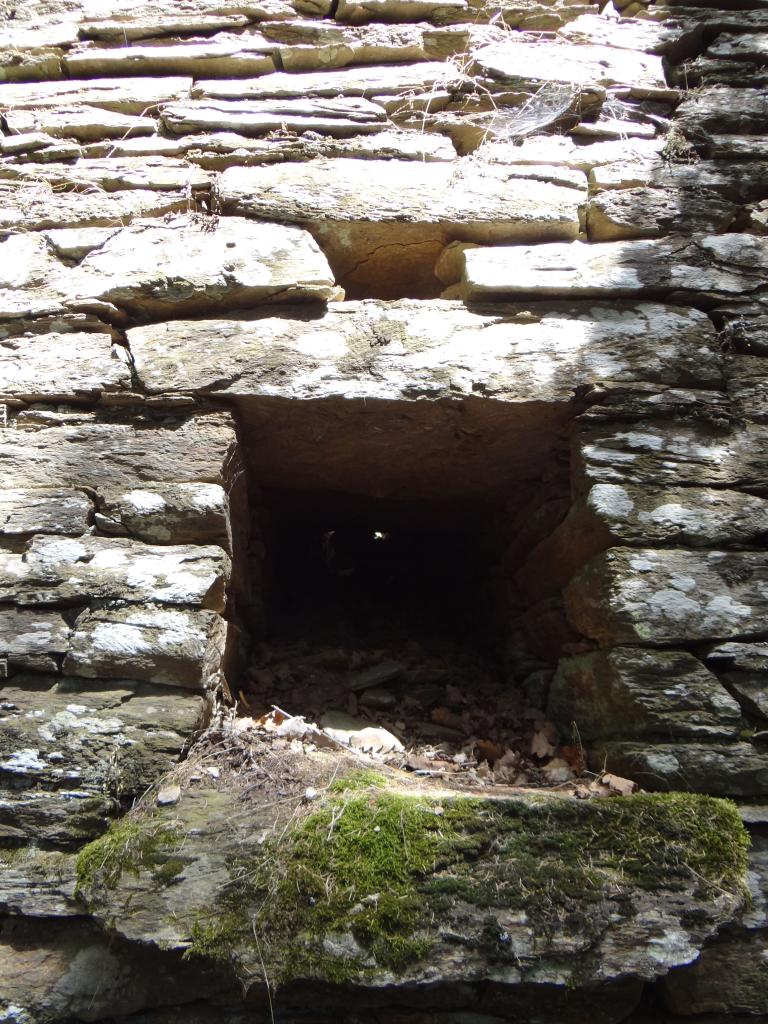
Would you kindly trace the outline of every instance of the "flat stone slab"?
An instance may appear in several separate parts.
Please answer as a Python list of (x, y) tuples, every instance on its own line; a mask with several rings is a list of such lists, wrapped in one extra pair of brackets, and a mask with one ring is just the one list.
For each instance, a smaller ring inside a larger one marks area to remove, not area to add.
[(695, 487), (661, 488), (649, 482), (644, 485), (608, 483), (597, 483), (573, 502), (564, 520), (531, 551), (515, 579), (530, 601), (562, 588), (582, 565), (605, 549), (618, 545), (645, 547), (649, 545), (702, 548), (715, 547), (761, 547), (768, 527), (768, 503), (766, 499), (732, 490)]
[(92, 81), (71, 79), (62, 81), (10, 84), (0, 84), (0, 110), (19, 110), (61, 106), (84, 105), (126, 114), (140, 115), (159, 104), (187, 98), (191, 93), (192, 77), (178, 76), (157, 78), (100, 78)]
[(89, 678), (110, 679), (132, 679), (202, 692), (216, 687), (227, 668), (227, 623), (216, 613), (208, 611), (190, 611), (172, 608), (134, 607), (109, 610), (91, 610), (81, 613), (75, 622), (64, 664), (64, 672)]
[(86, 158), (78, 160), (75, 164), (55, 163), (37, 164), (21, 163), (0, 165), (0, 178), (40, 183), (47, 182), (55, 189), (69, 188), (100, 189), (110, 193), (128, 189), (146, 189), (160, 192), (179, 190), (191, 190), (196, 193), (210, 186), (210, 176), (200, 168), (170, 157), (159, 155), (133, 157)]
[(144, 481), (171, 483), (207, 482), (228, 485), (230, 466), (235, 457), (236, 440), (232, 420), (227, 414), (199, 415), (156, 426), (150, 430), (137, 423), (118, 423), (85, 414), (77, 423), (53, 423), (40, 429), (0, 431), (0, 462), (6, 474), (20, 487), (72, 486), (99, 489), (106, 487), (134, 488)]
[(93, 398), (101, 394), (131, 390), (131, 373), (127, 358), (113, 342), (111, 335), (88, 332), (59, 334), (54, 332), (44, 335), (11, 337), (0, 340), (0, 399), (42, 400), (61, 399), (66, 397)]
[(717, 339), (710, 320), (702, 313), (652, 304), (616, 307), (501, 306), (470, 309), (455, 301), (429, 301), (331, 303), (322, 315), (308, 315), (299, 308), (267, 310), (274, 315), (210, 321), (175, 320), (127, 331), (137, 377), (148, 393), (196, 393), (226, 395), (243, 400), (257, 396), (308, 399), (339, 397), (409, 401), (477, 395), (503, 402), (569, 402), (574, 388), (597, 379), (658, 381), (671, 384), (717, 384), (722, 379)]
[(686, 240), (673, 239), (587, 244), (577, 241), (561, 244), (468, 249), (465, 254), (464, 279), (461, 288), (463, 297), (470, 301), (510, 295), (593, 297), (705, 293), (728, 296), (749, 294), (760, 288), (768, 268), (768, 239), (744, 234), (698, 235)]
[(197, 81), (192, 88), (192, 96), (198, 98), (212, 98), (232, 100), (245, 99), (256, 100), (302, 98), (367, 97), (404, 94), (412, 91), (427, 92), (434, 89), (451, 90), (457, 88), (465, 78), (451, 64), (438, 61), (429, 61), (410, 65), (401, 63), (381, 66), (369, 66), (301, 73), (278, 72), (252, 80), (212, 81), (205, 80)]
[(135, 316), (177, 315), (180, 311), (202, 312), (218, 308), (245, 307), (266, 302), (325, 301), (334, 293), (333, 277), (325, 258), (311, 236), (301, 228), (255, 222), (236, 217), (222, 218), (214, 232), (206, 232), (188, 216), (134, 224), (112, 234), (73, 267), (65, 266), (50, 250), (45, 237), (31, 233), (0, 242), (0, 252), (12, 261), (12, 271), (5, 280), (0, 272), (0, 309), (7, 315), (24, 315), (35, 302), (61, 308), (110, 310), (119, 317), (121, 310)]
[(170, 75), (200, 77), (207, 75), (213, 77), (240, 77), (264, 74), (274, 70), (273, 45), (257, 32), (238, 36), (221, 34), (210, 40), (192, 40), (166, 44), (109, 48), (89, 46), (70, 51), (63, 57), (63, 64), (71, 78), (108, 78), (112, 76)]
[(343, 158), (265, 167), (230, 168), (221, 175), (221, 195), (225, 211), (268, 220), (306, 225), (322, 247), (349, 299), (361, 294), (378, 298), (413, 297), (436, 297), (440, 289), (432, 269), (445, 243), (458, 236), (466, 240), (491, 242), (575, 238), (579, 231), (580, 206), (586, 197), (586, 190), (507, 175), (502, 168), (468, 163), (417, 163), (399, 160), (361, 160)]
[(14, 668), (58, 672), (58, 662), (55, 658), (67, 652), (71, 628), (59, 611), (46, 611), (11, 608), (0, 608), (0, 652), (7, 657), (10, 668)]
[(703, 90), (695, 95), (685, 98), (675, 112), (675, 118), (683, 129), (721, 134), (752, 135), (764, 133), (768, 112), (768, 95), (762, 90), (732, 88), (721, 86)]
[(122, 227), (136, 219), (186, 211), (187, 197), (177, 192), (136, 191), (133, 185), (127, 190), (108, 193), (100, 191), (84, 193), (54, 191), (52, 185), (45, 187), (20, 179), (13, 181), (5, 180), (0, 183), (0, 228), (33, 231), (50, 228), (97, 226), (111, 226)]
[(580, 86), (589, 85), (608, 87), (625, 86), (634, 96), (664, 100), (676, 99), (678, 93), (667, 86), (661, 57), (622, 48), (593, 44), (574, 45), (558, 41), (518, 38), (513, 32), (508, 40), (481, 48), (472, 54), (475, 66), (481, 71), (507, 83), (523, 81), (553, 82)]
[(310, 132), (337, 137), (345, 137), (379, 132), (389, 126), (385, 108), (362, 98), (309, 99), (286, 100), (203, 100), (164, 106), (161, 122), (170, 133), (181, 134), (219, 130), (236, 132), (245, 136), (259, 136), (281, 131), (299, 134)]
[(618, 647), (608, 651), (600, 651), (573, 657), (561, 658), (550, 688), (547, 717), (559, 726), (563, 735), (568, 735), (575, 723), (581, 740), (651, 737), (735, 739), (741, 727), (741, 709), (715, 675), (706, 669), (698, 659), (683, 651), (652, 651), (627, 647)]
[(763, 631), (768, 599), (768, 555), (751, 552), (699, 552), (680, 550), (628, 550), (615, 548), (596, 557), (575, 576), (564, 592), (567, 614), (575, 629), (605, 645), (638, 643), (652, 646), (759, 635)]
[(649, 419), (644, 422), (624, 423), (620, 422), (581, 431), (574, 442), (573, 475), (575, 486), (584, 493), (595, 483), (632, 484), (674, 486), (726, 486), (762, 490), (768, 480), (768, 458), (766, 454), (768, 432), (762, 423), (727, 430), (704, 421), (699, 425), (659, 423)]
[[(455, 831), (441, 820), (449, 844), (473, 836), (471, 855), (462, 849), (444, 854), (445, 866), (422, 873), (417, 905), (426, 911), (430, 936), (428, 953), (409, 955), (396, 971), (401, 983), (418, 986), (449, 978), (464, 985), (492, 982), (499, 1013), (503, 1007), (541, 1007), (545, 993), (548, 1006), (571, 1009), (580, 987), (590, 983), (595, 988), (618, 977), (651, 979), (676, 964), (690, 962), (709, 933), (735, 914), (744, 898), (729, 881), (717, 889), (707, 887), (683, 866), (673, 867), (666, 851), (654, 862), (655, 887), (638, 881), (647, 860), (633, 857), (630, 836), (639, 830), (653, 843), (672, 828), (686, 848), (691, 836), (691, 818), (737, 819), (735, 812), (711, 801), (667, 806), (649, 795), (611, 800), (580, 801), (540, 794), (474, 801)], [(203, 916), (217, 920), (222, 896), (259, 852), (254, 836), (261, 835), (271, 865), (278, 856), (270, 851), (276, 822), (255, 803), (248, 805), (247, 825), (243, 826), (243, 802), (221, 790), (200, 786), (183, 789), (180, 801), (170, 809), (159, 808), (140, 827), (156, 829), (173, 820), (175, 837), (132, 873), (117, 866), (118, 880), (107, 887), (102, 870), (93, 871), (84, 893), (90, 912), (103, 921), (114, 919), (116, 931), (137, 942), (160, 933), (167, 945), (182, 948), (190, 944), (190, 923)], [(279, 970), (280, 958), (289, 947), (301, 959), (293, 977), (318, 977), (342, 964), (356, 972), (364, 962), (367, 982), (377, 989), (389, 983), (391, 972), (356, 929), (340, 921), (331, 934), (318, 923), (319, 935), (296, 935), (292, 914), (284, 912), (279, 923), (259, 930), (259, 945), (270, 970)], [(424, 815), (422, 843), (434, 839), (426, 815), (439, 806), (450, 823), (458, 806), (453, 795), (402, 785), (361, 792), (344, 800), (355, 813), (365, 801), (364, 821), (373, 818), (410, 879), (410, 861), (406, 851), (415, 800)], [(250, 940), (238, 923), (255, 912), (261, 898), (261, 876), (254, 864), (255, 890), (230, 917), (231, 927), (221, 946), (248, 972), (257, 961), (251, 930)], [(574, 922), (568, 930), (554, 926), (554, 908), (533, 909), (544, 871), (550, 872), (549, 892), (558, 892), (558, 908), (590, 907), (588, 940), (585, 925)], [(565, 853), (567, 835), (590, 844), (588, 896), (573, 880), (582, 880), (585, 864)], [(312, 826), (299, 814), (287, 827), (279, 820), (284, 850), (290, 850)], [(161, 886), (154, 878), (157, 868), (173, 855), (182, 861), (176, 884)], [(477, 879), (498, 878), (493, 906), (477, 914), (484, 901)], [(382, 812), (394, 794), (400, 838), (395, 838)], [(491, 955), (482, 934), (495, 921), (491, 948), (509, 945), (503, 960)], [(303, 967), (303, 954), (323, 950), (322, 968)], [(323, 820), (336, 801), (319, 798), (311, 810)], [(430, 901), (450, 887), (460, 898), (442, 899), (433, 911)], [(368, 899), (370, 885), (358, 885), (351, 891), (357, 901)], [(327, 841), (333, 857), (340, 844), (335, 831)], [(350, 839), (354, 851), (365, 834), (360, 828)], [(427, 930), (418, 916), (413, 926), (415, 936)], [(619, 879), (612, 865), (616, 860), (625, 866)], [(702, 840), (693, 840), (691, 848), (698, 858)], [(519, 845), (522, 836), (530, 853), (527, 861)], [(617, 892), (627, 895), (618, 911)], [(566, 870), (570, 885), (557, 881)], [(497, 927), (505, 937), (501, 944), (495, 934)], [(314, 905), (326, 903), (321, 894)]]
[(86, 532), (94, 505), (84, 492), (65, 488), (8, 488), (0, 492), (0, 536), (17, 536), (34, 534), (58, 534), (78, 536)]
[(468, 163), (448, 168), (440, 164), (416, 165), (395, 161), (360, 161), (340, 159), (276, 167), (230, 169), (221, 176), (222, 202), (235, 212), (298, 222), (457, 224), (468, 239), (500, 240), (519, 236), (574, 237), (578, 232), (578, 207), (586, 191), (535, 183), (520, 177), (509, 182), (501, 169), (480, 169)]
[(96, 1018), (129, 1015), (174, 1003), (182, 1004), (191, 999), (201, 999), (212, 991), (220, 991), (223, 983), (215, 971), (198, 963), (192, 964), (175, 957), (171, 958), (156, 948), (134, 949), (118, 946), (100, 929), (85, 921), (12, 920), (6, 923), (0, 946), (0, 966), (4, 979), (4, 1002), (11, 1007), (19, 1007), (28, 1019), (43, 1022), (82, 1018), (89, 1014)]
[(715, 192), (705, 189), (692, 189), (635, 188), (605, 191), (590, 199), (587, 209), (586, 222), (589, 239), (598, 243), (622, 239), (659, 238), (671, 234), (684, 234), (727, 231), (740, 208), (737, 204), (722, 198)]
[[(602, 203), (619, 203), (620, 196), (610, 197), (601, 193), (633, 190), (634, 197), (649, 206), (654, 194), (635, 190), (652, 189), (677, 197), (679, 204), (678, 218), (682, 219), (702, 214), (700, 196), (713, 192), (723, 201), (741, 203), (763, 198), (768, 184), (768, 161), (758, 158), (758, 153), (741, 150), (735, 155), (747, 158), (749, 162), (720, 159), (689, 163), (669, 163), (656, 154), (634, 158), (630, 147), (626, 147), (621, 157), (592, 166), (589, 173), (590, 184)], [(659, 212), (664, 216), (668, 216), (660, 206)]]
[(134, 488), (105, 488), (100, 492), (95, 521), (101, 532), (116, 535), (129, 535), (152, 544), (202, 544), (216, 542), (228, 548), (229, 502), (226, 491), (219, 484), (197, 483), (168, 484), (148, 482)]
[(650, 743), (646, 741), (605, 743), (595, 745), (589, 759), (592, 766), (638, 781), (645, 788), (658, 791), (679, 790), (710, 793), (720, 796), (760, 796), (768, 793), (768, 753), (748, 743), (717, 744), (713, 743)]
[(76, 790), (98, 795), (106, 791), (115, 796), (137, 795), (173, 766), (183, 747), (200, 723), (203, 709), (202, 698), (165, 689), (127, 685), (98, 685), (79, 680), (19, 675), (3, 686), (0, 716), (0, 782), (16, 787), (43, 790)]
[(155, 546), (121, 538), (35, 536), (22, 554), (0, 551), (0, 601), (31, 605), (67, 602), (86, 596), (99, 599), (186, 605), (223, 610), (225, 602), (225, 589), (230, 570), (229, 559), (222, 549), (212, 546)]

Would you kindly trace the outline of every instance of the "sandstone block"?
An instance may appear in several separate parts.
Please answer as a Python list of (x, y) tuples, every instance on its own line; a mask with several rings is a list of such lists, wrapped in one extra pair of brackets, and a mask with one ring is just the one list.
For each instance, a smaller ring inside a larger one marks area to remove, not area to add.
[(563, 735), (569, 735), (574, 722), (582, 740), (646, 737), (705, 738), (735, 738), (740, 728), (741, 714), (739, 706), (713, 674), (691, 655), (681, 651), (649, 651), (625, 646), (609, 650), (561, 659), (551, 685), (547, 716), (559, 726)]
[(565, 590), (565, 602), (569, 620), (576, 629), (604, 645), (631, 643), (659, 645), (714, 639), (726, 639), (760, 634), (768, 600), (768, 557), (761, 553), (741, 552), (666, 550), (627, 550), (614, 548), (596, 557), (577, 574)]

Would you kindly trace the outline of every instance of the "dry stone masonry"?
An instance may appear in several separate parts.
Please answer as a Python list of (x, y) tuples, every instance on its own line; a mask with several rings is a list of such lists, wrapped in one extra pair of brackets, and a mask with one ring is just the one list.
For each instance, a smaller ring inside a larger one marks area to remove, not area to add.
[[(0, 0), (0, 1024), (209, 1024), (503, 1024), (734, 1024), (768, 1019), (768, 619), (768, 8), (762, 0), (130, 0)], [(496, 647), (495, 682), (452, 654), (479, 634)], [(346, 710), (367, 715), (374, 746), (348, 744), (356, 729), (333, 705), (343, 690)], [(401, 616), (408, 628), (393, 661), (376, 623)], [(472, 734), (476, 704), (499, 726), (491, 737)], [(370, 553), (372, 539), (396, 549), (384, 568)], [(430, 662), (427, 619), (443, 650)], [(270, 622), (286, 632), (270, 651)], [(368, 572), (375, 594), (353, 588)]]

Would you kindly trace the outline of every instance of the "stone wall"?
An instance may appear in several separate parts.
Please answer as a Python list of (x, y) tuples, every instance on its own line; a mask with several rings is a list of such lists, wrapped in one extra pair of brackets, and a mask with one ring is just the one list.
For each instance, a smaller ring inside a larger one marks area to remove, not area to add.
[[(558, 0), (273, 0), (252, 3), (155, 0), (0, 0), (0, 633), (0, 1019), (8, 1024), (53, 1024), (73, 1020), (270, 1019), (258, 961), (246, 1004), (216, 950), (192, 960), (180, 958), (223, 877), (233, 810), (222, 792), (186, 795), (174, 812), (187, 838), (188, 871), (161, 899), (127, 880), (89, 901), (76, 855), (183, 763), (194, 740), (238, 690), (238, 674), (261, 611), (260, 556), (251, 510), (262, 488), (350, 493), (368, 500), (496, 502), (506, 513), (505, 585), (514, 595), (514, 632), (554, 670), (546, 712), (565, 738), (576, 738), (592, 772), (610, 771), (651, 789), (735, 798), (752, 836), (749, 906), (730, 875), (717, 893), (660, 872), (657, 889), (626, 871), (635, 910), (621, 917), (622, 868), (604, 885), (597, 932), (563, 923), (530, 932), (526, 915), (508, 918), (514, 957), (488, 959), (479, 905), (442, 928), (433, 966), (386, 972), (373, 960), (353, 979), (307, 969), (286, 997), (282, 1019), (493, 1024), (502, 1020), (740, 1021), (768, 1016), (765, 868), (768, 837), (768, 555), (767, 411), (763, 360), (768, 353), (768, 97), (768, 12), (760, 2), (599, 6)], [(672, 833), (648, 819), (648, 842), (670, 847)], [(724, 804), (687, 803), (705, 817)]]

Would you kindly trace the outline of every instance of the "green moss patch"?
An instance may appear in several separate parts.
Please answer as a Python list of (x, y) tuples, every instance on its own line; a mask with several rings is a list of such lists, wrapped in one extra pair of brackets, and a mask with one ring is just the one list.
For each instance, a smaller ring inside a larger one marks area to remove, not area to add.
[(166, 884), (183, 870), (183, 863), (177, 859), (169, 859), (170, 855), (178, 849), (183, 838), (179, 831), (168, 824), (151, 818), (132, 819), (126, 818), (112, 824), (104, 835), (83, 847), (77, 856), (76, 865), (76, 893), (85, 898), (100, 888), (115, 889), (125, 871), (138, 877), (142, 869), (153, 871), (160, 882)]
[(221, 903), (196, 924), (190, 953), (232, 961), (257, 959), (275, 980), (313, 976), (338, 983), (384, 969), (397, 974), (429, 952), (435, 924), (470, 923), (492, 958), (501, 954), (497, 915), (504, 910), (522, 911), (539, 934), (558, 928), (595, 938), (606, 923), (596, 910), (607, 897), (628, 916), (634, 915), (632, 897), (639, 890), (694, 890), (703, 898), (721, 891), (743, 892), (748, 840), (735, 807), (729, 802), (691, 794), (644, 794), (620, 799), (583, 801), (545, 797), (505, 800), (407, 794), (382, 787), (381, 780), (356, 777), (339, 784), (280, 838), (263, 843), (257, 854), (230, 861), (231, 882)]

